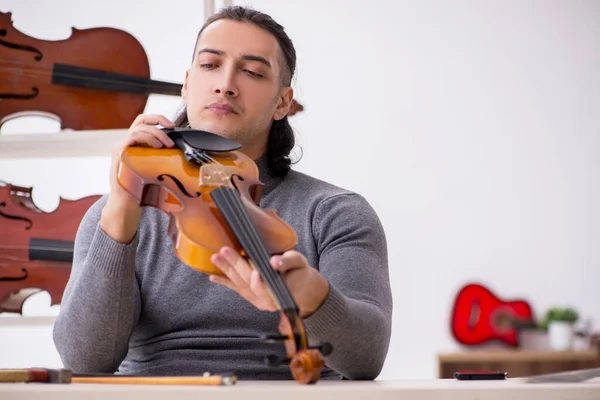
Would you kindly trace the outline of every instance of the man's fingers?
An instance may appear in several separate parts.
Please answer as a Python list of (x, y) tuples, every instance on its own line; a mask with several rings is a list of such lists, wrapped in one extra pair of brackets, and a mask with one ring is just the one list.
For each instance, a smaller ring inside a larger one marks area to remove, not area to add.
[(140, 125), (132, 131), (127, 141), (127, 145), (145, 145), (156, 148), (169, 147), (173, 147), (174, 145), (173, 141), (163, 132), (155, 127), (144, 125)]
[(264, 298), (270, 298), (271, 296), (258, 271), (253, 270), (250, 275), (250, 289), (254, 292), (256, 296)]
[(278, 310), (276, 304), (268, 290), (267, 287), (262, 280), (258, 271), (253, 270), (250, 275), (250, 287), (255, 296), (260, 302), (258, 306), (261, 310), (272, 311)]
[[(174, 145), (173, 141), (169, 138), (167, 134), (155, 125), (161, 125), (166, 128), (174, 128), (174, 123), (162, 115), (151, 115), (139, 114), (130, 127), (130, 132), (129, 137), (135, 136), (136, 133), (143, 131), (149, 133), (161, 142), (166, 147), (173, 147)], [(156, 147), (153, 144), (152, 147)]]
[(261, 278), (259, 273), (250, 266), (247, 261), (234, 250), (228, 247), (223, 247), (220, 252), (212, 255), (211, 260), (226, 276), (211, 275), (210, 280), (221, 284), (235, 291), (258, 308), (262, 310), (266, 310), (273, 311), (277, 309), (276, 305)]
[(227, 277), (230, 280), (239, 288), (237, 291), (240, 292), (240, 291), (248, 288), (249, 284), (249, 277), (246, 279), (244, 279), (232, 264), (227, 260), (223, 254), (219, 253), (216, 253), (211, 256), (211, 260)]
[(220, 284), (229, 288), (230, 289), (235, 290), (235, 285), (226, 277), (221, 276), (217, 275), (210, 275), (209, 278), (210, 281), (213, 282)]
[(250, 286), (250, 275), (252, 268), (244, 258), (236, 251), (229, 247), (226, 246), (221, 249), (219, 253), (232, 267), (243, 282)]
[(132, 145), (146, 145), (155, 148), (161, 148), (165, 145), (157, 138), (142, 128), (141, 128), (131, 136), (130, 143)]
[[(268, 294), (260, 297), (255, 294), (254, 290), (243, 290), (226, 276), (214, 275), (210, 275), (208, 279), (212, 282), (217, 283), (230, 289), (236, 292), (246, 300), (252, 304), (256, 307), (261, 310), (268, 311), (274, 311), (277, 309), (275, 304), (269, 296), (268, 298)], [(259, 278), (252, 278), (260, 285), (263, 285)]]
[(139, 114), (136, 118), (132, 124), (131, 128), (144, 124), (149, 125), (160, 125), (166, 128), (174, 128), (174, 123), (162, 115), (150, 114)]
[(302, 268), (308, 266), (308, 262), (304, 255), (294, 250), (291, 250), (286, 252), (281, 255), (273, 256), (271, 259), (271, 265), (277, 270), (283, 273), (290, 270), (298, 268)]
[(151, 135), (162, 143), (166, 147), (172, 147), (175, 145), (172, 139), (170, 139), (166, 133), (159, 129), (155, 127), (146, 125), (143, 125), (137, 128), (143, 132), (147, 133)]

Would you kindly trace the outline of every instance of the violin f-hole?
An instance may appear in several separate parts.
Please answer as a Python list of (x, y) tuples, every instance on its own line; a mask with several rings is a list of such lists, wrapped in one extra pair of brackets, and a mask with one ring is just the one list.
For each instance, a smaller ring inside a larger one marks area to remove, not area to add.
[[(9, 48), (14, 49), (32, 52), (37, 54), (33, 57), (37, 61), (41, 61), (43, 57), (43, 53), (37, 49), (31, 46), (15, 44), (4, 40), (0, 39), (0, 45), (2, 45)], [(5, 29), (1, 29), (0, 32), (0, 36), (7, 36), (7, 30)]]
[(28, 278), (28, 273), (26, 269), (25, 268), (21, 268), (21, 272), (22, 271), (24, 275), (23, 276), (13, 277), (0, 277), (0, 281), (20, 281), (24, 280)]
[(165, 177), (170, 178), (176, 185), (181, 192), (182, 193), (186, 196), (190, 198), (200, 197), (202, 193), (198, 192), (197, 192), (193, 195), (188, 192), (185, 187), (181, 182), (180, 180), (169, 174), (162, 174), (157, 177), (158, 182), (159, 181), (164, 181)]

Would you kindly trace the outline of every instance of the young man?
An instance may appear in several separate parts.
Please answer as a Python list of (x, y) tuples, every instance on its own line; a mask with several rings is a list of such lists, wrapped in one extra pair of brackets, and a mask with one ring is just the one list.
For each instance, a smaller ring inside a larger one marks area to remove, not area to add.
[(291, 83), (296, 61), (294, 46), (283, 29), (266, 14), (239, 7), (230, 7), (210, 17), (198, 36), (191, 66), (186, 75), (182, 93), (185, 109), (173, 122), (160, 115), (140, 115), (132, 125), (124, 142), (115, 149), (110, 192), (89, 209), (77, 234), (72, 271), (54, 329), (55, 344), (65, 366), (79, 372), (115, 372), (121, 374), (192, 375), (233, 371), (240, 379), (292, 379), (288, 365), (268, 366), (263, 360), (270, 355), (286, 356), (283, 344), (264, 343), (259, 336), (276, 333), (280, 315), (259, 276), (239, 254), (227, 247), (212, 256), (212, 263), (224, 272), (224, 276), (202, 274), (179, 261), (167, 232), (169, 217), (153, 207), (142, 207), (117, 183), (115, 166), (121, 149), (126, 146), (174, 147), (173, 143), (159, 127), (188, 126), (222, 135), (242, 144), (242, 151), (257, 162), (263, 187), (260, 207), (277, 210), (278, 215), (298, 233), (298, 247), (270, 260), (282, 275), (300, 310), (311, 346), (327, 341), (333, 346), (320, 379), (376, 379), (387, 355), (391, 328), (392, 302), (388, 272), (386, 239), (378, 217), (362, 196), (290, 169), (289, 155), (295, 140), (286, 116), (293, 100)]

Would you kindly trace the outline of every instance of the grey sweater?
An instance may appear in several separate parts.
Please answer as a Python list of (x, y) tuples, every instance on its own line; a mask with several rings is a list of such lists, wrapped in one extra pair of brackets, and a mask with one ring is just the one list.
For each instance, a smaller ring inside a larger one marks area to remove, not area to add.
[[(280, 316), (278, 312), (260, 311), (232, 290), (209, 281), (208, 276), (185, 265), (176, 256), (167, 230), (169, 219), (163, 211), (150, 207), (144, 207), (136, 235), (130, 244), (115, 243), (99, 226), (101, 211), (106, 201), (105, 195), (85, 215), (76, 236), (73, 266), (53, 332), (54, 342), (65, 367), (80, 373), (98, 372), (123, 374), (196, 375), (204, 373), (234, 373), (241, 379), (293, 379), (288, 366), (268, 367), (263, 359), (270, 354), (286, 358), (283, 343), (265, 343), (257, 337), (266, 333), (276, 333)], [(293, 170), (284, 178), (271, 177), (259, 159), (260, 180), (264, 183), (260, 206), (275, 210), (298, 234), (297, 250), (306, 256), (311, 266), (318, 269), (330, 283), (330, 290), (323, 305), (304, 321), (310, 346), (326, 341), (334, 347), (332, 353), (326, 357), (322, 379), (375, 379), (380, 372), (387, 355), (391, 331), (392, 301), (389, 278), (386, 240), (382, 226), (374, 210), (362, 196)]]

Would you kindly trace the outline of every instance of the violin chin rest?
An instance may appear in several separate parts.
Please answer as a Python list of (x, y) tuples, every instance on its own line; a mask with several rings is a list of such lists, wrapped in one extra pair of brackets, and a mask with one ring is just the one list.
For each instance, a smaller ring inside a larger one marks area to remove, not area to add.
[(184, 150), (183, 142), (189, 146), (199, 150), (214, 152), (227, 152), (237, 150), (242, 147), (239, 143), (210, 132), (185, 127), (177, 127), (172, 129), (166, 128), (161, 129), (173, 140), (180, 149)]

